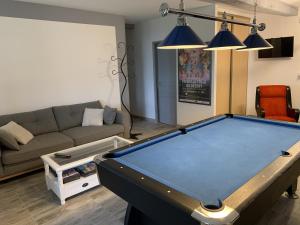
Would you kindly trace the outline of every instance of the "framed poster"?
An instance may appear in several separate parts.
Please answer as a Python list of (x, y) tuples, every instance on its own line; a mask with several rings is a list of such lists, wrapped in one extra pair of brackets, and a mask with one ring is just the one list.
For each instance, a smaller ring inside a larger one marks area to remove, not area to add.
[(205, 51), (201, 49), (179, 49), (178, 52), (178, 96), (179, 102), (184, 102), (198, 104), (207, 105), (211, 105), (211, 98), (212, 64), (212, 51)]

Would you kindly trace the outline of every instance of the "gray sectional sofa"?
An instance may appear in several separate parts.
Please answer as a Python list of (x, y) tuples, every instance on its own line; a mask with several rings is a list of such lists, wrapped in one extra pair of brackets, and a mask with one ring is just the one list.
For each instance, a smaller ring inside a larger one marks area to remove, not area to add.
[(0, 116), (0, 127), (11, 121), (13, 121), (19, 124), (31, 132), (35, 136), (27, 145), (20, 145), (20, 151), (6, 149), (2, 146), (0, 146), (0, 180), (2, 180), (40, 168), (43, 166), (40, 156), (46, 154), (83, 144), (99, 140), (110, 136), (117, 135), (127, 138), (129, 134), (130, 118), (128, 114), (122, 111), (117, 111), (116, 120), (112, 125), (82, 127), (81, 125), (85, 108), (103, 108), (99, 101), (73, 105), (52, 107), (35, 111), (15, 114), (5, 115)]

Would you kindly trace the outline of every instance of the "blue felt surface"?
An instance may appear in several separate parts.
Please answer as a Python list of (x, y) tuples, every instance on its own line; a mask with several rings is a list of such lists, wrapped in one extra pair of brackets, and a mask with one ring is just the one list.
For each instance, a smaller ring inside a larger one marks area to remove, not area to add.
[(266, 123), (240, 118), (223, 118), (198, 129), (191, 130), (186, 135), (178, 135), (146, 147), (139, 149), (128, 154), (122, 155), (114, 160), (126, 165), (155, 179), (206, 204), (215, 204), (218, 199), (224, 200), (233, 192), (279, 156), (283, 150), (287, 150), (300, 139), (300, 127), (290, 127), (273, 123)]

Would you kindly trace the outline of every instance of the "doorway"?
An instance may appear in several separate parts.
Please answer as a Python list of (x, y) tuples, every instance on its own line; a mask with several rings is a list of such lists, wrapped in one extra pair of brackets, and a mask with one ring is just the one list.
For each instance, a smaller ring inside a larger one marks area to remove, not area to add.
[(154, 83), (156, 98), (156, 118), (157, 122), (173, 125), (177, 125), (177, 67), (176, 60), (177, 55), (175, 50), (160, 50), (156, 48), (160, 42), (154, 42), (153, 45), (154, 61), (155, 85)]

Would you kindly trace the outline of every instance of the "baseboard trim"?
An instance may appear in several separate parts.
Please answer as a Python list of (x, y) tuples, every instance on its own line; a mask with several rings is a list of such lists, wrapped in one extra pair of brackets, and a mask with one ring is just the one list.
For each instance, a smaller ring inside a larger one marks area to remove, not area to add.
[(137, 115), (132, 115), (134, 119), (135, 118), (140, 119), (151, 122), (157, 122), (155, 123), (159, 122), (155, 119), (151, 118), (149, 118)]

